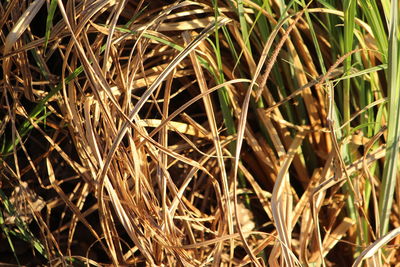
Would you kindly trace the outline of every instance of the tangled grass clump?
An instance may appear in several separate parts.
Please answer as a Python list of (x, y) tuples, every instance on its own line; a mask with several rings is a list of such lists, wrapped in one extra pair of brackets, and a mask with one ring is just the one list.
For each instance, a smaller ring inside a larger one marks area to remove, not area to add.
[(38, 0), (30, 1), (11, 0), (0, 3), (1, 55), (2, 71), (0, 107), (1, 239), (0, 263), (25, 265), (204, 266), (303, 266), (395, 265), (398, 261), (400, 199), (397, 174), (400, 127), (400, 86), (398, 1), (270, 1), (155, 1), (101, 0), (76, 1)]

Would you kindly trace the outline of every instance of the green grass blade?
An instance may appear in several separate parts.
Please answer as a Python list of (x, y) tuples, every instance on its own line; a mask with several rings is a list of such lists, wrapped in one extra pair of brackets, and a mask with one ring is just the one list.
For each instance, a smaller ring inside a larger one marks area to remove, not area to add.
[[(353, 39), (355, 28), (356, 0), (346, 0), (344, 6), (344, 12), (345, 16), (344, 21), (344, 54), (350, 52), (353, 47)], [(343, 103), (344, 107), (343, 112), (343, 118), (346, 123), (350, 118), (350, 79), (345, 79), (343, 82), (344, 89), (343, 98)], [(348, 56), (344, 62), (344, 73), (346, 73), (350, 70), (352, 57)], [(349, 134), (350, 128), (349, 123), (345, 128), (345, 135)]]
[(398, 5), (398, 1), (392, 1), (391, 6), (391, 13), (389, 29), (388, 67), (387, 72), (388, 96), (389, 105), (387, 145), (383, 177), (379, 200), (379, 208), (381, 224), (380, 227), (380, 232), (381, 236), (387, 233), (389, 228), (389, 218), (392, 207), (394, 190), (395, 190), (397, 172), (400, 131), (400, 90), (399, 51), (399, 38)]
[(359, 1), (362, 8), (362, 10), (365, 15), (369, 25), (374, 35), (378, 48), (381, 53), (383, 57), (383, 63), (387, 63), (386, 53), (388, 46), (388, 39), (384, 27), (378, 7), (374, 0), (368, 0), (364, 1)]
[(13, 234), (18, 237), (25, 241), (30, 243), (40, 254), (46, 258), (47, 258), (47, 254), (45, 249), (43, 245), (33, 234), (26, 223), (20, 219), (14, 207), (2, 190), (0, 188), (0, 198), (5, 210), (10, 216), (14, 216), (15, 218), (15, 224), (18, 230), (18, 232), (14, 231), (10, 231), (11, 234)]
[[(48, 102), (51, 97), (52, 97), (62, 89), (62, 83), (60, 83), (50, 91), (34, 108), (29, 114), (29, 118), (35, 119), (45, 108), (46, 103)], [(22, 139), (33, 127), (29, 121), (30, 120), (26, 120), (18, 129), (19, 135), (20, 135)], [(17, 139), (13, 142), (8, 142), (5, 146), (1, 153), (1, 154), (6, 155), (12, 152), (13, 148), (17, 146), (21, 140)], [(71, 74), (63, 81), (68, 84), (71, 81), (78, 76), (83, 72), (83, 66), (80, 66)], [(45, 119), (47, 117), (46, 115), (41, 117), (41, 119)]]
[[(353, 48), (353, 39), (355, 28), (356, 0), (347, 0), (344, 4), (344, 37), (343, 52), (344, 54), (350, 52)], [(343, 122), (349, 121), (351, 116), (350, 106), (351, 102), (350, 95), (350, 79), (345, 79), (343, 82)], [(345, 192), (349, 193), (349, 197), (347, 199), (346, 204), (349, 215), (352, 219), (356, 220), (358, 216), (354, 204), (354, 192), (351, 192), (350, 185), (345, 184), (343, 188), (344, 188)], [(345, 163), (348, 164), (351, 162), (351, 156), (350, 147), (347, 145), (343, 145), (342, 150), (342, 156)], [(351, 68), (352, 56), (347, 56), (344, 62), (344, 72), (346, 75)], [(344, 128), (343, 134), (345, 138), (349, 134), (351, 129), (350, 124), (346, 124)]]
[(53, 20), (54, 16), (57, 6), (57, 0), (51, 0), (49, 8), (48, 13), (46, 20), (45, 39), (44, 50), (46, 50), (50, 36), (52, 27), (53, 27)]
[(20, 265), (20, 263), (14, 246), (10, 236), (10, 231), (8, 227), (6, 226), (4, 218), (3, 213), (4, 212), (0, 211), (0, 226), (3, 232), (6, 237), (14, 257), (18, 265)]
[(251, 55), (251, 46), (249, 41), (250, 35), (249, 37), (249, 32), (247, 26), (246, 18), (245, 17), (245, 13), (243, 5), (243, 3), (241, 0), (237, 0), (238, 12), (239, 19), (242, 36), (242, 38), (246, 45), (246, 47), (250, 55)]
[(381, 5), (384, 12), (386, 24), (389, 25), (390, 11), (390, 2), (386, 0), (381, 0)]

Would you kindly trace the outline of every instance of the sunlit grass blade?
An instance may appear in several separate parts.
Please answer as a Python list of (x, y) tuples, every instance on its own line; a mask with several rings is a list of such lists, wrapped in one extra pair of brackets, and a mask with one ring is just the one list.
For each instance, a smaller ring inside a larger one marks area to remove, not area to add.
[(381, 225), (380, 232), (381, 236), (385, 235), (389, 229), (389, 221), (392, 208), (393, 196), (396, 184), (396, 177), (398, 173), (398, 161), (400, 130), (400, 89), (399, 46), (399, 35), (398, 6), (398, 1), (391, 1), (391, 12), (389, 28), (388, 64), (387, 74), (388, 94), (389, 107), (388, 116), (388, 124), (387, 147), (384, 168), (381, 190), (379, 196), (379, 206)]
[(246, 20), (245, 15), (244, 7), (243, 5), (243, 1), (241, 0), (236, 0), (237, 4), (237, 11), (238, 13), (241, 30), (242, 37), (248, 50), (248, 54), (251, 55), (251, 46), (249, 40), (250, 37)]
[(377, 5), (375, 0), (369, 0), (365, 1), (361, 1), (359, 2), (373, 32), (379, 50), (383, 58), (383, 63), (387, 63), (387, 57), (386, 52), (388, 48), (388, 40), (386, 32), (384, 26), (384, 22), (383, 22)]
[(44, 51), (46, 50), (50, 36), (52, 27), (53, 27), (53, 20), (57, 6), (57, 0), (51, 0), (46, 21), (45, 38)]

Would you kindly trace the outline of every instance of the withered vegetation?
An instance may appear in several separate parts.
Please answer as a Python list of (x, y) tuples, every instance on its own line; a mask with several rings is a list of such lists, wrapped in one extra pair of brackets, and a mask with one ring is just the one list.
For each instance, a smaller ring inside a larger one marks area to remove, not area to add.
[(0, 148), (1, 204), (0, 219), (1, 233), (0, 265), (57, 266), (336, 266), (390, 266), (399, 261), (400, 192), (397, 179), (400, 96), (398, 1), (313, 1), (253, 0), (223, 1), (33, 0), (2, 0), (0, 6), (0, 60), (2, 65), (0, 87)]

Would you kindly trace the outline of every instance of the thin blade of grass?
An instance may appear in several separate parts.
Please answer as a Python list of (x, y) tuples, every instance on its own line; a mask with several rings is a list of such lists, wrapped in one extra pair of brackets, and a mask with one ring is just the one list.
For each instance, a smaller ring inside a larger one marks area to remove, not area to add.
[(398, 172), (398, 160), (400, 133), (400, 89), (399, 44), (399, 33), (398, 10), (398, 1), (391, 1), (391, 14), (389, 28), (388, 66), (387, 73), (388, 93), (389, 109), (387, 146), (382, 184), (379, 196), (379, 207), (381, 224), (380, 233), (381, 236), (385, 235), (388, 231), (389, 227), (389, 217), (391, 213), (393, 200), (393, 196), (396, 184), (396, 179)]
[(48, 13), (46, 20), (45, 39), (44, 48), (44, 50), (45, 52), (50, 38), (51, 30), (53, 26), (53, 20), (57, 6), (57, 0), (51, 0), (49, 8)]

